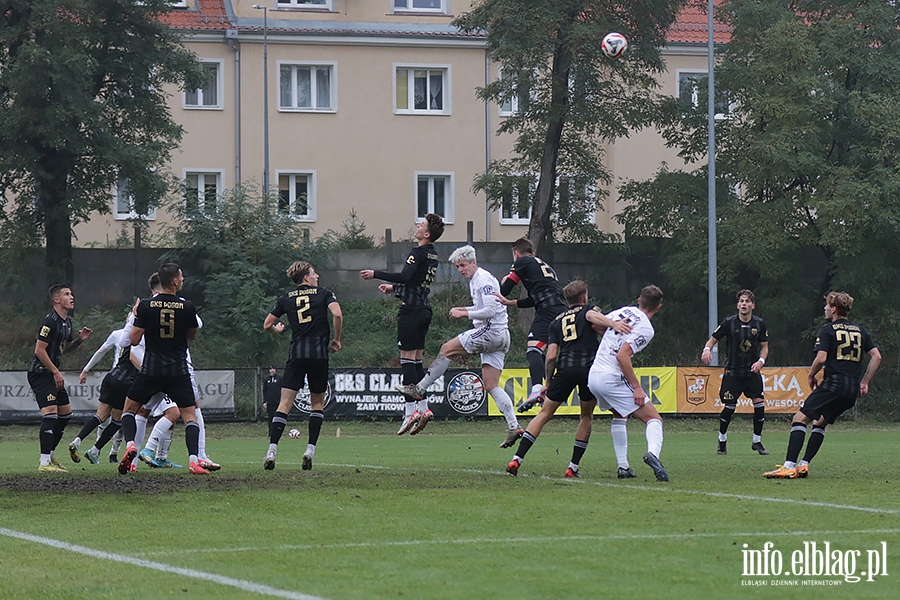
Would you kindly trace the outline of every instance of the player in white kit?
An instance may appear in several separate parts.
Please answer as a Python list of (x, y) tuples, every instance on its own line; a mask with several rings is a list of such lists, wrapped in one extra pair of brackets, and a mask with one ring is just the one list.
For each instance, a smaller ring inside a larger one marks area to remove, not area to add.
[[(409, 398), (420, 399), (424, 397), (428, 387), (444, 374), (453, 358), (468, 355), (481, 354), (483, 383), (507, 421), (507, 434), (500, 446), (504, 448), (512, 446), (525, 431), (519, 427), (513, 403), (506, 392), (498, 385), (510, 343), (506, 305), (501, 304), (495, 294), (500, 288), (498, 280), (490, 273), (477, 265), (475, 248), (467, 245), (456, 249), (448, 259), (468, 281), (473, 306), (450, 308), (450, 318), (472, 318), (474, 327), (445, 342), (423, 378), (417, 384), (397, 386), (397, 390)], [(433, 418), (428, 410), (429, 420)]]
[(658, 481), (669, 481), (668, 476), (659, 459), (663, 441), (663, 429), (660, 415), (646, 395), (635, 373), (631, 357), (645, 348), (653, 338), (655, 332), (650, 320), (660, 310), (663, 294), (657, 286), (650, 285), (643, 288), (637, 306), (625, 306), (606, 315), (615, 322), (623, 320), (632, 326), (631, 332), (623, 335), (608, 328), (602, 338), (588, 378), (589, 388), (597, 399), (600, 410), (610, 410), (613, 414), (611, 430), (618, 467), (618, 478), (630, 478), (635, 476), (628, 463), (626, 421), (628, 416), (633, 414), (645, 423), (648, 449), (643, 458), (644, 462), (651, 467)]

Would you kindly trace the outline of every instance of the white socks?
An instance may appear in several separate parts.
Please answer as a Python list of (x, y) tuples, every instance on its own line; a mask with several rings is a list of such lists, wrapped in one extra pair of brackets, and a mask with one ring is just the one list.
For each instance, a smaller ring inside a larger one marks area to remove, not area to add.
[(518, 424), (513, 403), (507, 394), (500, 386), (490, 390), (490, 394), (499, 409), (505, 418), (507, 422), (508, 429), (518, 429)]
[(646, 424), (646, 435), (648, 451), (659, 459), (663, 442), (663, 430), (662, 421), (658, 419), (651, 419)]
[(618, 467), (625, 469), (629, 468), (627, 456), (628, 444), (626, 423), (628, 419), (622, 418), (612, 418), (610, 430), (613, 442), (615, 455), (617, 460)]
[(417, 385), (421, 390), (425, 390), (441, 376), (443, 375), (451, 363), (451, 359), (440, 354), (439, 354), (431, 364), (424, 377), (419, 382)]

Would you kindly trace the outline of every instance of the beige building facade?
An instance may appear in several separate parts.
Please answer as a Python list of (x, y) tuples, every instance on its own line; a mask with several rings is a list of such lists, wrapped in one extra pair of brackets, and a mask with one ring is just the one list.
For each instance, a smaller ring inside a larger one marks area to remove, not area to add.
[[(378, 242), (389, 228), (394, 240), (410, 238), (416, 220), (429, 211), (443, 213), (447, 226), (444, 241), (464, 241), (471, 221), (474, 241), (511, 241), (527, 233), (527, 216), (489, 209), (484, 196), (470, 190), (475, 176), (484, 171), (489, 160), (509, 156), (514, 139), (494, 133), (509, 108), (477, 100), (475, 89), (498, 77), (498, 65), (490, 61), (483, 36), (462, 34), (449, 23), (469, 6), (470, 0), (266, 0), (262, 5), (246, 0), (187, 0), (180, 7), (176, 2), (168, 20), (213, 76), (210, 84), (198, 91), (170, 90), (172, 115), (186, 130), (181, 146), (174, 150), (169, 171), (185, 184), (184, 204), (194, 210), (212, 210), (217, 196), (241, 183), (263, 189), (267, 129), (269, 188), (278, 194), (278, 204), (315, 237), (330, 229), (338, 232), (353, 211)], [(616, 182), (652, 176), (663, 161), (674, 167), (683, 164), (655, 131), (639, 131), (609, 147), (606, 159)], [(678, 35), (678, 25), (664, 54), (669, 68), (659, 82), (664, 93), (685, 94), (685, 82), (706, 72), (706, 45), (689, 39), (697, 36), (697, 27)], [(98, 215), (75, 228), (77, 246), (108, 246), (131, 227), (129, 197), (114, 195), (111, 215)], [(618, 210), (614, 191), (595, 219), (602, 231), (621, 232), (612, 217)], [(149, 234), (156, 235), (163, 224), (182, 217), (161, 207), (149, 216)], [(264, 100), (268, 88), (268, 119)]]

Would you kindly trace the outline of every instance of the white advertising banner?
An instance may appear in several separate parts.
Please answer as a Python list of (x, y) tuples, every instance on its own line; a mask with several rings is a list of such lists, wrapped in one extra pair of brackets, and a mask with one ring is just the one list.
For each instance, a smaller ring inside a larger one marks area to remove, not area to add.
[[(27, 372), (19, 371), (2, 371), (0, 375), (0, 421), (14, 421), (40, 418), (40, 413), (27, 380)], [(200, 395), (199, 399), (200, 405), (207, 412), (217, 414), (234, 413), (234, 371), (223, 370), (219, 371), (196, 371), (195, 376)], [(98, 405), (101, 384), (106, 372), (90, 372), (84, 385), (79, 383), (77, 374), (68, 373), (64, 374), (66, 388), (75, 417), (87, 417), (95, 413)]]

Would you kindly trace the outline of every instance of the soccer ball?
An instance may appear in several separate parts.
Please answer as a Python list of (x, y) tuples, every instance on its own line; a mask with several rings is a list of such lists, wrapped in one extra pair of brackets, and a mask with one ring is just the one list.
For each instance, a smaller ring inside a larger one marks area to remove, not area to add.
[(609, 58), (617, 58), (621, 56), (627, 48), (628, 43), (625, 37), (619, 33), (611, 32), (606, 35), (602, 41), (601, 48), (605, 55)]
[(291, 429), (288, 434), (289, 438), (294, 439), (298, 439), (300, 436), (300, 431), (297, 429)]

